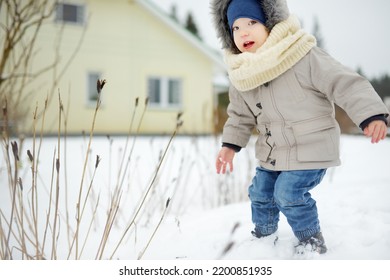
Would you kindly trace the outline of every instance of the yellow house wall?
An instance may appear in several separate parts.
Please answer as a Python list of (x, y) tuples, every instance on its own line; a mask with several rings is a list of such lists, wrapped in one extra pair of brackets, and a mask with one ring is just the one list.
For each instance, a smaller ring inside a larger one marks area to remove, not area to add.
[[(82, 45), (71, 65), (56, 87), (46, 112), (45, 133), (58, 133), (58, 92), (60, 92), (65, 114), (61, 117), (63, 122), (67, 115), (67, 133), (74, 134), (90, 131), (95, 108), (87, 103), (87, 75), (90, 70), (100, 72), (107, 83), (102, 92), (102, 105), (98, 112), (95, 127), (95, 133), (113, 134), (118, 133), (127, 133), (135, 109), (134, 131), (137, 127), (144, 108), (144, 102), (147, 95), (147, 76), (168, 76), (182, 79), (183, 99), (182, 108), (165, 110), (147, 106), (139, 132), (148, 134), (161, 133), (171, 133), (175, 127), (177, 112), (183, 112), (183, 126), (180, 131), (189, 134), (212, 133), (212, 114), (213, 104), (212, 73), (213, 65), (211, 60), (160, 20), (132, 1), (120, 0), (113, 1), (96, 0), (87, 2), (88, 24)], [(60, 24), (50, 23), (45, 26), (39, 37), (39, 51), (35, 59), (34, 67), (38, 69), (46, 65), (55, 55), (55, 42), (60, 29)], [(83, 26), (66, 24), (60, 46), (61, 61), (57, 73), (59, 73), (66, 60), (76, 48), (83, 33)], [(50, 92), (50, 86), (53, 79), (51, 73), (33, 82), (34, 96), (29, 103), (32, 112), (37, 104), (41, 110), (46, 97)], [(31, 120), (25, 123), (26, 130), (31, 129)], [(135, 108), (135, 100), (138, 96), (140, 105)]]

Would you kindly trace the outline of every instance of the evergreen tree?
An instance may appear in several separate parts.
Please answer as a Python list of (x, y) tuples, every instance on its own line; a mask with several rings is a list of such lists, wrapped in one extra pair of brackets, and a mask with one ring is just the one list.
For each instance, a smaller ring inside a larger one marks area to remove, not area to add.
[(379, 78), (375, 78), (370, 81), (373, 86), (381, 98), (383, 99), (386, 97), (390, 97), (390, 77), (387, 73)]
[(176, 5), (174, 4), (172, 4), (171, 7), (170, 17), (177, 22), (178, 22), (177, 11)]
[(185, 24), (185, 28), (198, 38), (201, 39), (198, 29), (191, 12), (189, 12), (187, 16)]

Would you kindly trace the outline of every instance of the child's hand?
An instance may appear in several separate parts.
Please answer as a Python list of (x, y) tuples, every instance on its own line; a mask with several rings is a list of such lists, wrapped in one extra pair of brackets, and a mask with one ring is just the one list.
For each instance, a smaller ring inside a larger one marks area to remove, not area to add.
[(222, 147), (219, 153), (218, 154), (216, 161), (216, 170), (219, 175), (222, 169), (222, 174), (225, 174), (227, 165), (229, 165), (231, 173), (233, 170), (233, 159), (235, 155), (235, 151), (234, 150), (227, 147)]
[(377, 143), (385, 138), (387, 133), (387, 127), (384, 121), (379, 120), (375, 120), (370, 123), (369, 124), (364, 130), (364, 135), (371, 137), (371, 143)]

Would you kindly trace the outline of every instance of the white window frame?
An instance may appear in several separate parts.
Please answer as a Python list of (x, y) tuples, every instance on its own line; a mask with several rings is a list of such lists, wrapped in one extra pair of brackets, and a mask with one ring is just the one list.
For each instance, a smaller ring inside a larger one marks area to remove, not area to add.
[[(183, 84), (182, 79), (177, 77), (159, 76), (149, 76), (147, 80), (147, 95), (149, 98), (149, 104), (152, 108), (167, 109), (182, 109), (183, 91)], [(160, 81), (160, 90), (159, 95), (160, 99), (159, 102), (155, 102), (151, 96), (150, 82), (152, 79)], [(169, 90), (169, 83), (173, 81), (178, 83), (178, 92), (176, 98), (174, 98), (179, 100), (174, 103), (170, 101)]]
[[(86, 20), (86, 5), (84, 4), (78, 4), (67, 2), (63, 2), (57, 4), (55, 16), (55, 21), (61, 23), (71, 24), (78, 25), (85, 25)], [(68, 18), (64, 18), (65, 14), (64, 15), (64, 10), (65, 6), (74, 7), (76, 10), (75, 20), (71, 20)]]
[[(98, 71), (90, 71), (87, 73), (86, 82), (86, 102), (88, 107), (95, 107), (96, 105), (97, 100), (98, 96), (97, 87), (97, 80), (102, 78), (102, 73)], [(101, 94), (100, 100), (102, 101), (102, 96)], [(102, 93), (104, 90), (103, 88)]]

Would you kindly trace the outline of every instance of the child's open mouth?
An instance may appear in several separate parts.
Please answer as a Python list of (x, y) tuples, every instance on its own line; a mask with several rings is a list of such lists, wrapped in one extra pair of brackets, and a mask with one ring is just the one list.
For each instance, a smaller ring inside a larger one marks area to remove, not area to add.
[(246, 41), (248, 42), (244, 42), (243, 46), (245, 49), (249, 49), (256, 43), (253, 41)]

